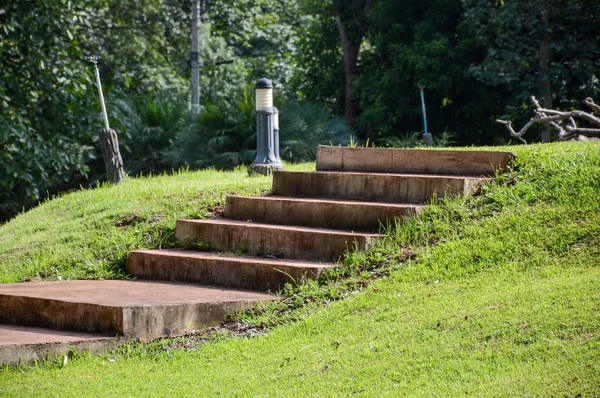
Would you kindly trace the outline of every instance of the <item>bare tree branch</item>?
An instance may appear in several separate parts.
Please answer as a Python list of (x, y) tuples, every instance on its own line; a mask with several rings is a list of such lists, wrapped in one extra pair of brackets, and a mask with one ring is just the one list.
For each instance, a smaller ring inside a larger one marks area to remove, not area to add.
[(600, 105), (596, 104), (593, 100), (593, 99), (589, 97), (584, 100), (584, 103), (589, 106), (592, 110), (594, 114), (599, 115), (600, 115)]
[(510, 121), (506, 121), (498, 119), (499, 120), (496, 120), (497, 123), (504, 124), (507, 128), (512, 136), (518, 139), (524, 143), (527, 144), (526, 140), (522, 138), (522, 135), (535, 123), (534, 119), (532, 119), (517, 133), (512, 126), (512, 122)]
[[(585, 137), (600, 138), (600, 128), (586, 128), (578, 127), (575, 119), (580, 119), (592, 124), (600, 127), (600, 118), (590, 113), (578, 110), (568, 111), (561, 111), (542, 108), (536, 98), (533, 95), (530, 99), (536, 115), (528, 121), (519, 132), (516, 132), (512, 125), (512, 121), (499, 120), (495, 122), (505, 125), (511, 136), (516, 138), (526, 143), (522, 137), (533, 124), (540, 123), (549, 123), (552, 127), (558, 131), (558, 136), (560, 140), (565, 140)], [(583, 102), (590, 107), (594, 113), (600, 115), (600, 106), (595, 103), (590, 97)]]

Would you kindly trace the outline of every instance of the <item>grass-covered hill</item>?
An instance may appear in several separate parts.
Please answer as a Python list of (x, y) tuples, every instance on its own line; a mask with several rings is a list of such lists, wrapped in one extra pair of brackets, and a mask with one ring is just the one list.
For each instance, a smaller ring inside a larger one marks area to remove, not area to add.
[[(294, 321), (268, 329), (268, 335), (255, 338), (216, 338), (191, 350), (165, 342), (147, 346), (135, 345), (104, 356), (83, 355), (64, 366), (52, 363), (25, 369), (3, 369), (0, 374), (0, 396), (40, 395), (267, 396), (333, 396), (342, 395), (389, 396), (439, 395), (530, 396), (595, 396), (600, 390), (600, 191), (600, 143), (590, 142), (510, 147), (517, 155), (516, 168), (485, 186), (477, 197), (438, 203), (418, 218), (396, 228), (368, 253), (350, 255), (335, 274), (292, 293), (309, 304), (295, 310)], [(171, 245), (175, 218), (206, 217), (218, 210), (226, 193), (261, 193), (269, 191), (269, 178), (248, 179), (242, 172), (224, 173), (208, 171), (142, 179), (129, 179), (124, 185), (72, 193), (48, 202), (0, 227), (0, 274), (3, 282), (35, 279), (120, 277), (128, 249)], [(246, 316), (248, 322), (278, 321), (274, 310)], [(375, 275), (388, 275), (360, 289), (342, 281), (368, 279)], [(320, 297), (347, 297), (322, 307)]]
[[(194, 172), (181, 172), (174, 175), (145, 178), (130, 178), (118, 186), (107, 185), (97, 188), (78, 191), (52, 199), (0, 226), (0, 283), (37, 280), (122, 278), (127, 253), (135, 248), (167, 247), (175, 244), (174, 233), (175, 221), (180, 218), (205, 218), (222, 211), (225, 197), (229, 193), (256, 195), (265, 194), (270, 188), (272, 179), (265, 177), (248, 177), (245, 170), (240, 169), (234, 172), (220, 172), (213, 170)], [(314, 164), (288, 165), (288, 169), (314, 169)]]

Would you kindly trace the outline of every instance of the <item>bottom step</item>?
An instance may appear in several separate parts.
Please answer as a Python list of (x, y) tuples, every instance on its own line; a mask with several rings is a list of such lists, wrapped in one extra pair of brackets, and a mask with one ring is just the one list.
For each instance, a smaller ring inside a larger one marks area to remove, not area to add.
[(147, 279), (188, 282), (262, 291), (281, 289), (287, 283), (297, 283), (304, 279), (316, 279), (323, 269), (331, 267), (335, 264), (314, 262), (302, 260), (282, 260), (256, 257), (219, 255), (211, 253), (171, 249), (173, 250), (142, 250), (130, 252), (128, 257), (127, 272), (131, 275)]
[(119, 344), (124, 343), (123, 339), (95, 334), (59, 331), (47, 329), (5, 325), (0, 324), (0, 365), (16, 365), (48, 359), (50, 360), (60, 356), (66, 355), (75, 350), (79, 352), (84, 351), (99, 353), (117, 348)]
[(0, 323), (28, 326), (47, 327), (59, 330), (69, 330), (122, 336), (129, 339), (151, 340), (158, 337), (179, 335), (208, 326), (218, 325), (230, 314), (238, 310), (247, 309), (261, 301), (274, 300), (274, 296), (268, 294), (185, 284), (142, 281), (106, 280), (94, 281), (37, 282), (0, 285)]

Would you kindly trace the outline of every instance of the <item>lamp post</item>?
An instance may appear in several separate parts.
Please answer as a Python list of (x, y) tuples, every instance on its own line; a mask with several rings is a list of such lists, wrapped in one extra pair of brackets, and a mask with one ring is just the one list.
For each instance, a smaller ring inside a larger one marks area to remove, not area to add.
[(273, 106), (273, 86), (271, 81), (265, 78), (261, 78), (256, 84), (257, 137), (257, 154), (253, 163), (249, 166), (248, 171), (249, 175), (253, 175), (257, 174), (264, 175), (268, 175), (277, 170), (283, 170), (283, 166), (278, 156), (279, 148), (275, 148), (276, 145), (274, 132), (275, 128), (275, 119), (274, 115), (276, 110)]

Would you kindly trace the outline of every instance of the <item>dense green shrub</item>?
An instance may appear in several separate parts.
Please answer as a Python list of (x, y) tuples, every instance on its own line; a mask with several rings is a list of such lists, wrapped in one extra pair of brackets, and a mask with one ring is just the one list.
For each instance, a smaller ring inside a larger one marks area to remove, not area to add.
[[(188, 92), (172, 89), (161, 90), (154, 96), (124, 95), (111, 103), (113, 123), (120, 132), (122, 153), (126, 170), (132, 175), (157, 173), (185, 168), (195, 169), (209, 167), (231, 169), (240, 164), (251, 164), (256, 154), (256, 119), (254, 91), (253, 85), (248, 85), (228, 96), (217, 97), (215, 101), (205, 100), (202, 105), (200, 115), (194, 117), (188, 110)], [(285, 100), (280, 102), (280, 149), (282, 158), (287, 161), (298, 162), (314, 159), (316, 146), (320, 144), (344, 144), (349, 142), (353, 133), (345, 124), (343, 119), (333, 117), (323, 107), (312, 104)]]

